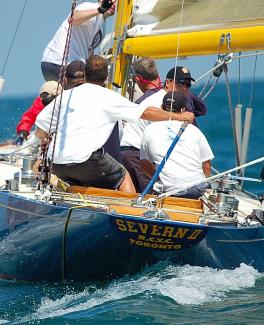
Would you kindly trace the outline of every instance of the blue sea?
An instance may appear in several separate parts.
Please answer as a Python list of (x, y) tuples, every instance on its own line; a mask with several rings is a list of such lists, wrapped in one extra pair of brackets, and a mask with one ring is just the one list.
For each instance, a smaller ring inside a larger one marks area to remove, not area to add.
[[(250, 266), (242, 264), (234, 270), (218, 270), (207, 267), (186, 266), (176, 266), (164, 262), (147, 268), (132, 276), (127, 276), (110, 282), (74, 283), (61, 284), (57, 283), (40, 283), (30, 284), (0, 281), (0, 324), (134, 324), (222, 324), (226, 325), (237, 324), (264, 324), (264, 274), (259, 272)], [(220, 172), (233, 168), (236, 163), (230, 117), (225, 84), (218, 84), (213, 94), (207, 98), (208, 114), (198, 119), (199, 126), (205, 134), (215, 154), (213, 165)], [(264, 121), (263, 80), (255, 83), (252, 105), (253, 111), (247, 162), (264, 156), (264, 138), (263, 125)], [(21, 98), (0, 98), (0, 143), (15, 138), (15, 127), (23, 112), (29, 107), (33, 100), (33, 96)], [(245, 114), (245, 108), (250, 104), (251, 82), (242, 82), (241, 87), (241, 104), (243, 104), (243, 119)], [(247, 182), (244, 187), (256, 194), (264, 194), (264, 187), (262, 183)], [(264, 163), (247, 168), (245, 176), (259, 178)], [(238, 104), (238, 97), (237, 84), (231, 83), (233, 105)], [(198, 94), (198, 88), (193, 90)]]

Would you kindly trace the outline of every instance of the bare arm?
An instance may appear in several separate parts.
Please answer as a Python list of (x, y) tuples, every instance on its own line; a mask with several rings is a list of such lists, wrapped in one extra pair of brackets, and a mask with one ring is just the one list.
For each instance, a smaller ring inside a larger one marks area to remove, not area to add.
[[(99, 15), (98, 9), (96, 8), (97, 9), (81, 10), (75, 10), (73, 15), (72, 22), (73, 25), (80, 25), (90, 19), (94, 17)], [(114, 0), (113, 0), (111, 8), (104, 13), (104, 17), (105, 19), (114, 14), (115, 10), (115, 5), (116, 1)], [(69, 19), (69, 24), (70, 22), (70, 17)]]
[[(73, 25), (80, 25), (84, 22), (90, 19), (91, 18), (99, 15), (99, 13), (97, 9), (92, 9), (88, 10), (75, 10), (73, 15), (72, 22)], [(69, 17), (69, 21), (70, 23), (70, 19)]]
[(203, 174), (204, 173), (206, 177), (209, 177), (211, 173), (211, 161), (209, 160), (205, 161), (202, 163)]
[(194, 114), (190, 112), (177, 113), (173, 113), (165, 111), (161, 109), (154, 107), (147, 107), (147, 108), (143, 113), (140, 118), (151, 121), (159, 121), (172, 119), (171, 120), (187, 121), (191, 123), (193, 122), (194, 118)]

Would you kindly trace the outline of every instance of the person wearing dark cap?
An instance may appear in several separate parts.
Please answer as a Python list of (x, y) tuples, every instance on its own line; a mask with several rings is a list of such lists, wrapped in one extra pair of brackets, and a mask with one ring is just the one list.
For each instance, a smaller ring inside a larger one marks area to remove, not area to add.
[[(138, 120), (139, 121), (128, 122), (124, 125), (123, 134), (121, 141), (121, 148), (122, 160), (124, 165), (128, 170), (135, 185), (137, 192), (142, 192), (149, 182), (151, 178), (151, 172), (147, 172), (145, 168), (142, 167), (142, 163), (140, 163), (140, 158), (139, 154), (140, 146), (144, 130), (149, 123), (148, 121)], [(170, 80), (174, 78), (174, 74), (172, 75), (173, 70), (169, 70), (167, 74), (167, 78), (162, 89), (160, 89), (143, 100), (142, 103), (146, 103), (157, 107), (161, 107), (162, 101), (167, 92), (172, 91), (177, 89), (177, 85)], [(189, 111), (189, 96), (193, 96), (192, 95), (185, 86), (178, 86), (179, 90), (184, 93), (186, 93), (187, 99), (186, 109)], [(181, 69), (181, 77), (187, 77), (192, 78), (187, 68)], [(194, 115), (198, 116), (198, 112), (191, 111)]]
[(22, 117), (18, 124), (16, 129), (17, 133), (17, 137), (15, 141), (15, 145), (22, 145), (23, 141), (27, 139), (31, 129), (35, 122), (37, 116), (43, 109), (47, 105), (61, 92), (61, 85), (58, 86), (58, 82), (54, 81), (47, 81), (41, 86), (39, 96), (36, 97), (31, 106), (22, 116)]
[(187, 112), (183, 114), (165, 112), (158, 108), (142, 104), (139, 105), (131, 102), (113, 90), (105, 88), (104, 84), (108, 76), (108, 64), (106, 60), (98, 55), (89, 57), (86, 63), (85, 72), (86, 82), (79, 86), (63, 91), (61, 102), (59, 120), (57, 114), (53, 114), (53, 107), (51, 102), (38, 116), (36, 122), (37, 129), (35, 135), (39, 138), (46, 138), (50, 128), (51, 117), (53, 116), (54, 125), (52, 125), (51, 132), (56, 128), (56, 146), (52, 138), (48, 151), (48, 156), (53, 158), (52, 168), (55, 175), (70, 184), (88, 186), (93, 186), (101, 188), (117, 189), (129, 192), (135, 192), (135, 189), (128, 173), (125, 168), (107, 153), (102, 148), (112, 131), (116, 122), (120, 120), (132, 121), (141, 118), (153, 121), (162, 120), (166, 120), (171, 116), (172, 119), (178, 119), (192, 121), (194, 117), (192, 113)]
[[(196, 186), (191, 187), (175, 195), (179, 196), (196, 199), (202, 196), (208, 185), (205, 178), (210, 176), (211, 170), (211, 161), (214, 157), (211, 149), (203, 133), (195, 126), (190, 124), (185, 129), (171, 153), (159, 175), (159, 179), (154, 185), (154, 190), (157, 195), (168, 191), (176, 186), (181, 187), (190, 182), (201, 182), (201, 184)], [(143, 160), (147, 160), (157, 166), (159, 165), (166, 154), (172, 142), (180, 129), (182, 122), (176, 120), (172, 121), (167, 121), (155, 122), (147, 126), (144, 132), (141, 144), (140, 157)], [(164, 96), (161, 109), (172, 112), (185, 112), (186, 109), (187, 99), (180, 91), (169, 92)]]
[[(204, 102), (200, 99), (194, 94), (190, 90), (192, 81), (196, 81), (192, 77), (190, 72), (187, 67), (178, 66), (175, 68), (171, 68), (166, 75), (166, 79), (165, 83), (167, 88), (171, 90), (178, 90), (182, 92), (187, 97), (187, 101), (186, 106), (187, 111), (194, 113), (195, 117), (202, 116), (207, 113), (207, 108)], [(193, 124), (197, 125), (195, 120)]]
[(67, 65), (65, 75), (65, 85), (64, 89), (68, 89), (80, 85), (85, 82), (85, 63), (81, 61), (72, 61), (71, 63)]

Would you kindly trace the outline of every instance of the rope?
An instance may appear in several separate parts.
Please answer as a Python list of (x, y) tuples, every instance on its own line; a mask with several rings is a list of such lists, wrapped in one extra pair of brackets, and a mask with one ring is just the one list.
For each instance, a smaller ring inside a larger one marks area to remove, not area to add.
[[(211, 86), (207, 92), (202, 98), (202, 100), (205, 100), (214, 89), (216, 85), (220, 78), (220, 76), (216, 78)], [(200, 98), (199, 95), (198, 97)]]
[[(142, 201), (144, 197), (150, 190), (153, 186), (160, 173), (167, 161), (176, 144), (177, 143), (188, 124), (188, 122), (184, 122), (181, 127), (174, 139), (168, 150), (156, 171), (147, 185), (143, 191), (138, 198), (138, 201)], [(178, 57), (180, 45), (180, 40), (182, 23), (183, 13), (184, 4), (184, 0), (182, 0), (181, 9), (181, 13), (180, 17), (178, 38), (176, 54), (175, 60), (174, 71), (174, 81), (176, 77), (176, 69), (178, 61)], [(171, 102), (169, 121), (171, 121), (172, 108), (173, 100), (173, 93), (172, 93)], [(174, 92), (175, 90), (175, 83), (173, 83), (173, 85), (172, 92)]]
[(234, 143), (235, 147), (236, 161), (238, 167), (240, 165), (240, 161), (238, 145), (237, 137), (235, 127), (235, 120), (233, 108), (232, 102), (231, 95), (230, 85), (227, 73), (227, 67), (225, 66), (223, 66), (226, 79), (226, 84), (228, 99), (229, 104), (229, 108), (231, 119), (232, 128)]
[(28, 0), (25, 0), (24, 5), (22, 9), (18, 23), (16, 27), (16, 29), (12, 39), (10, 47), (5, 61), (3, 67), (1, 74), (2, 75), (3, 75), (7, 62), (11, 53), (11, 52), (15, 38), (19, 28), (20, 23), (22, 19), (25, 8), (27, 4)]
[[(221, 47), (224, 43), (225, 39), (225, 34), (221, 34), (220, 38), (217, 51), (218, 59), (215, 64), (214, 68), (210, 71), (211, 74), (209, 78), (205, 83), (203, 87), (198, 96), (198, 98), (202, 98), (204, 100), (211, 92), (214, 88), (216, 84), (216, 82), (214, 82), (212, 86), (209, 89), (206, 94), (202, 97), (202, 95), (205, 91), (211, 80), (214, 73), (218, 68), (222, 67), (225, 62), (219, 55), (219, 52)], [(217, 77), (217, 81), (218, 80), (221, 74), (219, 74), (219, 76)], [(219, 63), (217, 65), (217, 62), (221, 62)], [(196, 80), (194, 84), (197, 82)]]
[(62, 241), (61, 264), (61, 281), (63, 282), (65, 281), (66, 267), (66, 262), (65, 264), (66, 258), (66, 240), (68, 227), (72, 213), (73, 210), (81, 207), (79, 206), (76, 206), (69, 208), (64, 226), (64, 228)]
[[(184, 0), (182, 0), (181, 8), (181, 12), (179, 26), (178, 38), (176, 54), (175, 60), (174, 71), (174, 80), (176, 80), (176, 69), (178, 62), (178, 57), (180, 45), (181, 30), (182, 26), (183, 12), (184, 4)], [(171, 121), (172, 107), (172, 105), (173, 101), (171, 100), (171, 106), (169, 118), (169, 121)], [(173, 85), (172, 92), (176, 91), (175, 90), (175, 83), (173, 83)], [(173, 99), (173, 94), (172, 94), (172, 98), (171, 99)]]
[[(62, 88), (60, 95), (55, 97), (52, 113), (51, 120), (48, 133), (48, 143), (43, 153), (43, 162), (40, 173), (40, 179), (42, 179), (42, 175), (45, 167), (46, 164), (47, 166), (47, 155), (48, 151), (52, 138), (53, 134), (54, 135), (54, 139), (51, 158), (50, 161), (50, 171), (52, 168), (54, 157), (56, 143), (58, 127), (61, 109), (62, 98), (65, 80), (66, 66), (66, 64), (68, 57), (70, 41), (72, 30), (72, 21), (74, 13), (74, 11), (76, 7), (76, 0), (73, 0), (72, 3), (71, 12), (69, 20), (69, 24), (67, 32), (66, 41), (62, 60), (61, 67), (59, 75), (59, 83), (57, 87), (56, 93), (58, 94), (59, 88), (59, 84), (61, 84)], [(51, 132), (52, 126), (54, 120), (56, 104), (57, 104), (57, 98), (59, 97), (58, 111), (57, 116), (57, 120), (55, 130), (54, 132)], [(48, 182), (50, 179), (50, 172), (49, 174), (49, 178)]]

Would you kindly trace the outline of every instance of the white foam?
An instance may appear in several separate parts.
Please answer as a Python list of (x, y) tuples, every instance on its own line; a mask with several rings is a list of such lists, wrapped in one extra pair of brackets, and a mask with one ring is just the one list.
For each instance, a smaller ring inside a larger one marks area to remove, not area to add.
[[(253, 287), (257, 278), (261, 276), (253, 267), (243, 264), (241, 266), (233, 270), (217, 270), (207, 267), (196, 267), (186, 266), (178, 271), (178, 276), (162, 281), (160, 281), (156, 287), (162, 295), (169, 297), (179, 304), (185, 305), (188, 304), (199, 305), (208, 302), (218, 301), (222, 298), (225, 297), (228, 292)], [(174, 267), (171, 268), (177, 271)]]
[(53, 300), (48, 298), (43, 298), (39, 307), (36, 312), (26, 317), (25, 321), (53, 318), (68, 314), (82, 311), (86, 311), (94, 307), (101, 306), (108, 302), (116, 301), (138, 295), (144, 298), (150, 293), (153, 295), (162, 295), (171, 298), (177, 303), (183, 305), (200, 305), (209, 302), (219, 301), (225, 297), (228, 292), (245, 289), (254, 286), (257, 279), (263, 276), (252, 267), (241, 263), (241, 266), (233, 270), (217, 270), (207, 267), (187, 266), (168, 266), (162, 269), (157, 273), (152, 272), (148, 275), (138, 275), (133, 278), (117, 280), (113, 282), (107, 287), (103, 289), (97, 289), (87, 288), (81, 292), (67, 294), (61, 298)]

